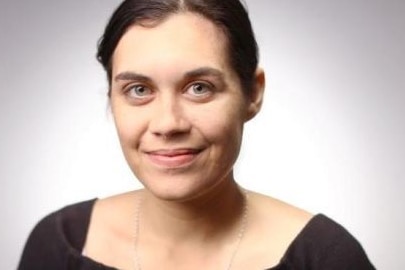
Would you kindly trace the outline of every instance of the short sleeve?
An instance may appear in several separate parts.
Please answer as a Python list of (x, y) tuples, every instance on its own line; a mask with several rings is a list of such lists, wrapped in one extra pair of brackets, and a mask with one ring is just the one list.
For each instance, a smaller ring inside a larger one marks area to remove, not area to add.
[(290, 246), (280, 264), (284, 266), (276, 269), (294, 269), (317, 270), (375, 270), (375, 267), (373, 266), (361, 245), (347, 230), (337, 223), (323, 215), (317, 215), (308, 223)]
[(47, 269), (81, 269), (80, 265), (83, 260), (81, 254), (81, 250), (84, 244), (90, 219), (92, 208), (95, 200), (92, 200), (68, 206), (43, 218), (34, 228), (28, 238), (23, 251), (18, 268), (18, 270)]

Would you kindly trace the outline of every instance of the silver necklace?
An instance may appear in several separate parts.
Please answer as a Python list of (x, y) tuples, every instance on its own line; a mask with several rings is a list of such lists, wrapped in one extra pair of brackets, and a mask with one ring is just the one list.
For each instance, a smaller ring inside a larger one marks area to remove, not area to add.
[[(235, 246), (230, 257), (229, 262), (225, 270), (229, 270), (231, 269), (236, 255), (239, 249), (240, 243), (244, 236), (246, 230), (248, 217), (248, 192), (243, 189), (244, 196), (244, 200), (243, 213), (240, 220), (240, 226)], [(142, 270), (138, 250), (139, 228), (139, 223), (140, 207), (142, 202), (142, 198), (139, 198), (136, 205), (135, 212), (135, 234), (134, 238), (135, 242), (134, 253), (134, 260), (135, 270)]]

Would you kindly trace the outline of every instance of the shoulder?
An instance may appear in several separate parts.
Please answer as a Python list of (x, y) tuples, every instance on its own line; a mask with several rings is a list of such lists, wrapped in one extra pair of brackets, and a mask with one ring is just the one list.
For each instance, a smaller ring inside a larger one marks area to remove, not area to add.
[(248, 197), (249, 225), (248, 223), (246, 242), (249, 250), (247, 258), (256, 260), (263, 260), (261, 264), (265, 266), (277, 265), (285, 253), (291, 243), (313, 216), (311, 213), (271, 197), (253, 192), (248, 192)]
[(338, 269), (367, 270), (375, 269), (369, 260), (364, 250), (361, 245), (344, 227), (322, 214), (318, 214), (311, 219), (291, 244), (282, 260), (285, 265), (295, 268), (303, 265), (307, 265), (309, 269)]
[(310, 220), (314, 216), (311, 213), (274, 198), (253, 192), (249, 192), (250, 213), (253, 220), (252, 226), (272, 234), (270, 239), (277, 239), (278, 236), (286, 241), (288, 245)]
[(40, 221), (36, 225), (29, 236), (24, 248), (20, 262), (19, 269), (49, 269), (53, 267), (56, 269), (59, 264), (66, 261), (66, 257), (74, 253), (80, 254), (86, 235), (87, 229), (95, 199), (90, 200), (70, 205), (63, 208), (48, 215)]
[(83, 250), (87, 257), (94, 262), (98, 262), (104, 265), (122, 265), (122, 262), (132, 262), (132, 253), (126, 251), (131, 251), (133, 247), (133, 235), (135, 207), (139, 199), (139, 195), (142, 191), (132, 191), (125, 193), (116, 195), (98, 200), (97, 201), (92, 212)]
[(274, 198), (251, 192), (249, 198), (251, 205), (251, 210), (252, 222), (250, 223), (252, 235), (257, 235), (250, 238), (249, 246), (254, 247), (250, 252), (257, 252), (264, 261), (262, 265), (273, 266), (272, 270), (287, 269), (312, 269), (367, 270), (375, 269), (370, 262), (360, 243), (342, 226), (336, 222), (322, 214), (314, 215), (306, 211)]
[(86, 255), (96, 259), (100, 259), (98, 254), (105, 252), (111, 254), (110, 250), (104, 251), (109, 246), (104, 243), (113, 243), (115, 245), (124, 239), (132, 242), (133, 235), (132, 230), (133, 223), (134, 208), (139, 197), (140, 191), (132, 191), (125, 193), (116, 195), (98, 200), (95, 204), (91, 216), (84, 247)]
[(93, 233), (93, 229), (99, 230), (100, 229), (106, 229), (106, 227), (113, 231), (120, 230), (122, 226), (127, 226), (127, 224), (133, 217), (134, 206), (139, 198), (140, 190), (119, 194), (109, 197), (97, 200), (94, 205), (90, 220), (89, 229), (89, 233)]

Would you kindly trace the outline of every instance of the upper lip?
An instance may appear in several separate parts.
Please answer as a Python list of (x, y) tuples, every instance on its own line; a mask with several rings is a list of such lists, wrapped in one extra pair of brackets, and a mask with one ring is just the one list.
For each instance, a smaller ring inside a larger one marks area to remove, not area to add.
[(168, 156), (168, 157), (181, 155), (192, 154), (196, 154), (202, 151), (202, 149), (198, 148), (176, 148), (172, 149), (160, 149), (148, 151), (145, 151), (145, 153), (153, 155)]

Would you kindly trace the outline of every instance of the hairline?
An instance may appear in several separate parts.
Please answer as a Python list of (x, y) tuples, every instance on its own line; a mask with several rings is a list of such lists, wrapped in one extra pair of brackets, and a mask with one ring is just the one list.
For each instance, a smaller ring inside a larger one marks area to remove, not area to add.
[(242, 80), (238, 74), (237, 70), (233, 67), (231, 59), (231, 55), (230, 51), (231, 49), (230, 38), (230, 34), (226, 29), (226, 27), (212, 19), (202, 13), (193, 10), (188, 7), (184, 5), (184, 0), (181, 0), (179, 8), (175, 11), (164, 14), (160, 17), (152, 18), (144, 18), (132, 23), (128, 25), (118, 41), (113, 51), (109, 60), (108, 67), (110, 71), (109, 77), (108, 96), (111, 96), (111, 90), (113, 79), (113, 61), (115, 53), (119, 43), (123, 37), (131, 28), (135, 26), (139, 26), (147, 28), (153, 28), (158, 26), (168, 20), (173, 16), (185, 14), (189, 13), (204, 19), (212, 23), (215, 27), (221, 31), (225, 38), (224, 41), (224, 49), (226, 53), (225, 61), (230, 68), (236, 75), (237, 80), (239, 85), (243, 88)]

